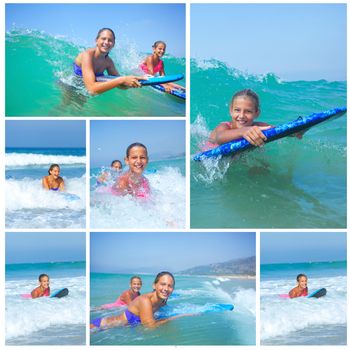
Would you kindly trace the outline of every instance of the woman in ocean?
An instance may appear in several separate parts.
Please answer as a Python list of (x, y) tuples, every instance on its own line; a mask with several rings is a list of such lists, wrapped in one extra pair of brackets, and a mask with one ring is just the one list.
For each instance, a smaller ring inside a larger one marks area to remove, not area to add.
[(123, 76), (103, 82), (97, 82), (96, 77), (105, 75), (103, 74), (106, 69), (109, 75), (118, 76), (119, 74), (112, 60), (109, 56), (109, 53), (115, 45), (115, 35), (112, 29), (108, 28), (103, 28), (98, 31), (96, 39), (96, 47), (88, 49), (81, 53), (75, 58), (73, 66), (75, 74), (83, 78), (86, 89), (93, 95), (102, 93), (117, 87), (120, 88), (134, 88), (141, 87), (139, 80), (145, 78), (134, 76)]
[(43, 188), (47, 190), (58, 191), (64, 191), (64, 181), (62, 177), (60, 177), (60, 168), (58, 164), (52, 164), (49, 169), (48, 171), (48, 175), (42, 178), (42, 184)]
[(120, 315), (94, 319), (90, 325), (91, 330), (98, 328), (102, 329), (128, 325), (136, 325), (141, 324), (148, 328), (154, 328), (171, 320), (180, 317), (179, 315), (160, 320), (156, 320), (154, 317), (154, 313), (167, 303), (167, 301), (174, 289), (175, 285), (175, 280), (173, 275), (170, 272), (165, 271), (158, 273), (153, 284), (153, 291), (142, 295), (133, 300), (128, 306), (128, 308)]

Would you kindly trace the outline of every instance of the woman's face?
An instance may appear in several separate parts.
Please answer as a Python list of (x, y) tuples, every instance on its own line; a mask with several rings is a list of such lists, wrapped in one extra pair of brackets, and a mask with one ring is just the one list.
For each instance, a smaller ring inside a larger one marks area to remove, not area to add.
[(109, 30), (105, 30), (101, 32), (99, 36), (96, 40), (96, 45), (102, 53), (108, 54), (115, 44), (115, 40), (113, 34)]
[(163, 276), (159, 278), (158, 282), (154, 284), (154, 288), (156, 293), (159, 298), (165, 300), (169, 298), (172, 293), (174, 289), (174, 282), (173, 278), (169, 275), (163, 275)]
[(59, 167), (55, 167), (50, 170), (50, 175), (52, 175), (56, 180), (59, 177), (60, 173), (60, 169)]

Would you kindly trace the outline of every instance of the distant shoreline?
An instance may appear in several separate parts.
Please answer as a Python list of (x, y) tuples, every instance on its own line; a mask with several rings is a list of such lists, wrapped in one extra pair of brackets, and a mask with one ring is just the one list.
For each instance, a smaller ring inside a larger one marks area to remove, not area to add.
[(216, 278), (216, 279), (220, 278), (235, 279), (256, 279), (256, 275), (244, 275), (230, 274), (224, 275), (226, 274), (213, 275), (211, 274), (205, 275), (183, 274), (176, 274), (174, 275), (189, 277), (205, 277)]

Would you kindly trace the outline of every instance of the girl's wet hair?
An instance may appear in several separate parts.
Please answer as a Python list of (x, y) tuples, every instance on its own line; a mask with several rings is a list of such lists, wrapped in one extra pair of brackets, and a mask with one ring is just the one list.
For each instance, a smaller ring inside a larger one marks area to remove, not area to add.
[(147, 154), (148, 154), (147, 147), (141, 143), (135, 142), (137, 143), (133, 143), (127, 147), (126, 154), (127, 159), (129, 156), (130, 150), (134, 147), (141, 147), (145, 149)]
[(121, 168), (122, 168), (122, 162), (119, 160), (114, 160), (111, 162), (111, 166), (112, 168), (115, 163), (119, 163)]
[(300, 278), (305, 277), (307, 280), (307, 276), (304, 274), (298, 274), (296, 279), (299, 283)]
[(141, 277), (140, 277), (136, 275), (135, 275), (130, 278), (130, 282), (131, 284), (134, 279), (138, 279), (141, 283), (142, 285), (142, 281)]
[(175, 279), (172, 273), (171, 273), (167, 271), (163, 271), (159, 273), (158, 273), (156, 277), (155, 276), (154, 284), (156, 284), (159, 280), (159, 279), (165, 275), (169, 275), (173, 280), (174, 284), (175, 287)]
[(156, 48), (159, 44), (163, 44), (166, 49), (166, 43), (165, 42), (160, 40), (161, 41), (156, 41), (152, 46), (152, 48)]
[(115, 34), (113, 30), (109, 28), (105, 27), (107, 28), (103, 28), (98, 31), (96, 38), (96, 40), (98, 39), (103, 31), (107, 30), (111, 32), (113, 36), (114, 42), (115, 40)]
[(40, 283), (42, 281), (40, 280), (44, 277), (47, 277), (49, 280), (49, 276), (46, 274), (40, 274), (38, 279)]
[(50, 176), (50, 173), (56, 166), (59, 170), (60, 168), (58, 164), (51, 164), (50, 169), (49, 167), (48, 173)]
[(250, 89), (245, 89), (240, 91), (239, 91), (235, 94), (233, 96), (231, 100), (230, 107), (230, 112), (231, 112), (233, 104), (236, 98), (241, 97), (246, 97), (251, 99), (255, 105), (256, 111), (256, 112), (260, 111), (260, 104), (258, 95), (252, 90)]

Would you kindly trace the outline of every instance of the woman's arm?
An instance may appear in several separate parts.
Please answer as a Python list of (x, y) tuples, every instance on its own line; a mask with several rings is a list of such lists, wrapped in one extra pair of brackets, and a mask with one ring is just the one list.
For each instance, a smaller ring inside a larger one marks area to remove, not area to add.
[(47, 176), (46, 176), (42, 178), (42, 184), (43, 188), (48, 190), (50, 189), (50, 185), (49, 187)]
[(92, 57), (93, 53), (88, 51), (87, 51), (82, 54), (82, 65), (83, 79), (85, 86), (89, 92), (89, 93), (93, 95), (102, 93), (110, 90), (121, 85), (129, 87), (141, 87), (141, 84), (139, 82), (143, 77), (132, 76), (128, 76), (118, 77), (114, 79), (104, 82), (96, 82), (96, 78), (93, 67)]
[(64, 191), (65, 190), (64, 185), (64, 181), (60, 176), (59, 181), (59, 189), (60, 191)]

